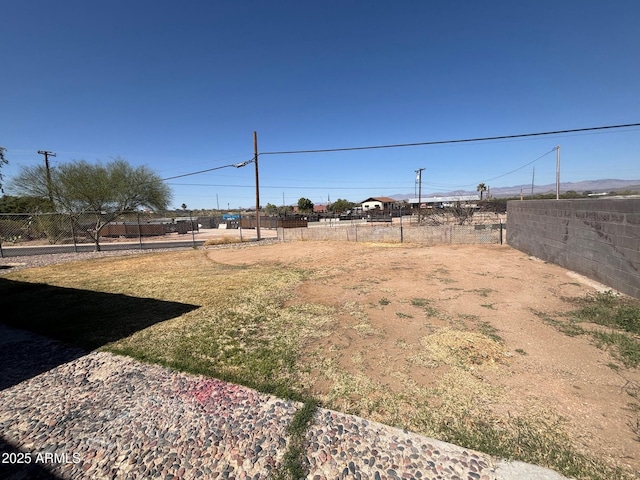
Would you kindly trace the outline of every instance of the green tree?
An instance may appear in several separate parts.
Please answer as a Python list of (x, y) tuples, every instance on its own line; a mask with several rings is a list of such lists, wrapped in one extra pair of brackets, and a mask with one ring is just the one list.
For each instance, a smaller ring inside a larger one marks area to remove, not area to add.
[(298, 210), (301, 212), (312, 212), (314, 207), (314, 205), (312, 201), (307, 198), (301, 197), (298, 201)]
[(286, 215), (293, 212), (293, 207), (291, 206), (281, 206), (280, 208), (279, 206), (278, 213), (281, 215)]
[(353, 208), (354, 204), (345, 199), (340, 199), (339, 199), (332, 203), (328, 206), (328, 210), (334, 213), (342, 213)]
[[(162, 210), (166, 209), (171, 199), (171, 191), (158, 175), (146, 166), (132, 167), (125, 159), (118, 158), (107, 163), (91, 164), (83, 160), (79, 160), (61, 164), (51, 169), (51, 193), (56, 211), (69, 213), (77, 216), (81, 214), (92, 214), (94, 218), (94, 228), (87, 233), (94, 239), (96, 251), (100, 251), (99, 239), (101, 230), (108, 224), (124, 213), (134, 211), (141, 207)], [(23, 195), (44, 198), (49, 197), (49, 186), (45, 167), (40, 165), (32, 167), (24, 167), (11, 183), (12, 190)]]
[[(5, 154), (6, 148), (0, 146), (0, 169), (5, 165), (8, 164), (8, 160), (6, 159)], [(0, 170), (0, 192), (0, 193), (4, 193), (3, 186), (3, 176)]]
[(47, 212), (51, 211), (51, 206), (49, 200), (38, 197), (28, 197), (3, 195), (0, 199), (0, 213), (26, 213)]
[(487, 191), (487, 187), (485, 183), (480, 183), (477, 187), (477, 191), (480, 192), (480, 199), (482, 202), (483, 196), (483, 192)]
[(575, 198), (579, 198), (583, 195), (580, 195), (577, 191), (569, 190), (562, 195), (562, 198), (571, 199)]
[(278, 208), (276, 205), (269, 203), (268, 202), (265, 208), (265, 212), (269, 215), (273, 215), (277, 214), (279, 209)]

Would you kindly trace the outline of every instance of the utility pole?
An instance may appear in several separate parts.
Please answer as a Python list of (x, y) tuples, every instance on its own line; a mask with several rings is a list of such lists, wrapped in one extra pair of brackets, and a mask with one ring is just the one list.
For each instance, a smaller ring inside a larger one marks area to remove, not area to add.
[(532, 178), (531, 191), (531, 198), (533, 199), (534, 190), (535, 172), (535, 165), (533, 168)]
[(55, 153), (48, 151), (40, 150), (36, 153), (44, 155), (46, 171), (48, 194), (52, 207), (54, 203), (53, 201), (52, 186), (50, 169), (49, 160), (49, 156), (54, 157), (57, 155)]
[(559, 144), (556, 148), (557, 155), (556, 168), (556, 200), (560, 199), (559, 198), (560, 192), (560, 147)]
[(422, 173), (425, 169), (426, 168), (421, 168), (415, 171), (417, 175), (416, 177), (416, 181), (417, 181), (419, 185), (418, 190), (418, 225), (420, 225), (421, 219), (421, 197), (422, 177)]
[(254, 130), (254, 153), (255, 173), (256, 195), (256, 237), (258, 241), (261, 239), (260, 232), (260, 213), (259, 182), (258, 154), (257, 132)]

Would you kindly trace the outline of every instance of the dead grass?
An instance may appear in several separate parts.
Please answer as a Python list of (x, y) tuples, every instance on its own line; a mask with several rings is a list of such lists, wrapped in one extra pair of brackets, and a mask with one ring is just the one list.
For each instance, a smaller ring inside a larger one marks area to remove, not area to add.
[(509, 354), (503, 345), (481, 333), (467, 331), (453, 330), (449, 328), (442, 328), (435, 333), (424, 338), (420, 341), (435, 362), (441, 362), (447, 365), (467, 369), (492, 366), (498, 363), (504, 363)]
[[(148, 298), (198, 306), (163, 322), (153, 324), (101, 346), (106, 350), (190, 372), (212, 376), (292, 399), (314, 400), (325, 406), (497, 455), (540, 464), (580, 478), (632, 478), (632, 474), (597, 460), (581, 451), (567, 432), (564, 419), (545, 405), (533, 404), (525, 414), (501, 410), (496, 407), (510, 404), (509, 392), (488, 382), (484, 373), (511, 362), (511, 353), (490, 323), (473, 314), (452, 315), (436, 310), (434, 300), (410, 295), (403, 302), (395, 297), (392, 290), (374, 283), (355, 287), (363, 301), (345, 301), (334, 306), (312, 303), (295, 296), (296, 289), (307, 279), (316, 278), (323, 285), (335, 283), (335, 292), (352, 291), (335, 280), (350, 273), (349, 267), (309, 269), (269, 262), (234, 265), (214, 262), (202, 251), (186, 251), (77, 262), (15, 272), (3, 278), (26, 283), (38, 282), (67, 288)], [(395, 321), (411, 322), (420, 317), (427, 325), (421, 336), (401, 338), (393, 343), (400, 356), (382, 346), (387, 333), (374, 316), (387, 313)], [(360, 339), (363, 346), (356, 349), (331, 340), (334, 332)], [(484, 298), (494, 291), (486, 287), (470, 292)], [(379, 291), (394, 299), (380, 301)], [(392, 310), (396, 306), (412, 311), (399, 313)], [(46, 298), (42, 298), (40, 308), (46, 308)], [(396, 245), (366, 245), (370, 248)], [(450, 274), (442, 268), (436, 273)]]
[(221, 237), (208, 239), (202, 244), (206, 247), (207, 246), (223, 245), (228, 244), (241, 243), (249, 241), (248, 239), (242, 239), (242, 241), (239, 237), (229, 236), (225, 236)]

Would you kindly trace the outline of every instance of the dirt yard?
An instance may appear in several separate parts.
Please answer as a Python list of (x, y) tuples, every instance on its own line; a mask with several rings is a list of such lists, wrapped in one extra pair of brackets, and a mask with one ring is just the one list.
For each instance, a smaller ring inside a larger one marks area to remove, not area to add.
[[(292, 304), (321, 304), (334, 319), (316, 345), (308, 345), (306, 353), (311, 363), (309, 381), (315, 394), (334, 407), (374, 419), (418, 429), (427, 405), (433, 408), (438, 397), (443, 413), (455, 403), (457, 414), (468, 412), (470, 422), (486, 413), (503, 419), (525, 416), (531, 418), (544, 417), (568, 435), (577, 448), (640, 472), (640, 446), (637, 429), (637, 399), (640, 370), (623, 367), (610, 352), (597, 348), (589, 335), (567, 336), (543, 318), (545, 314), (552, 317), (575, 307), (565, 298), (585, 296), (600, 286), (553, 264), (549, 264), (506, 246), (424, 246), (320, 242), (297, 242), (244, 250), (213, 250), (208, 255), (217, 262), (235, 265), (269, 263), (308, 270), (308, 278), (297, 290)], [(412, 411), (405, 406), (415, 402), (425, 408)]]

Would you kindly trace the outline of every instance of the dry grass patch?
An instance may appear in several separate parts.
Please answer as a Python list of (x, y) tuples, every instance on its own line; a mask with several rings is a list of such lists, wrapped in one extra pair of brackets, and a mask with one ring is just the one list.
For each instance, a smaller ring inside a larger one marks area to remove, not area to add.
[[(529, 379), (522, 362), (541, 361), (537, 337), (526, 337), (528, 355), (509, 356), (512, 348), (524, 345), (514, 334), (542, 323), (534, 332), (550, 335), (549, 330), (534, 314), (521, 321), (525, 308), (514, 313), (507, 301), (492, 313), (478, 297), (501, 295), (504, 282), (483, 281), (482, 287), (468, 282), (468, 264), (479, 256), (460, 260), (465, 268), (455, 267), (463, 248), (444, 250), (374, 244), (348, 246), (313, 243), (311, 251), (300, 244), (261, 247), (245, 253), (223, 248), (215, 252), (189, 251), (110, 258), (14, 272), (5, 277), (25, 284), (39, 282), (69, 288), (196, 306), (160, 322), (142, 326), (103, 345), (104, 349), (190, 372), (216, 377), (293, 399), (314, 399), (325, 406), (496, 455), (544, 465), (573, 476), (588, 479), (633, 478), (630, 474), (584, 453), (584, 445), (567, 433), (569, 421), (534, 399), (525, 400), (499, 380), (515, 371)], [(484, 268), (509, 269), (520, 256), (507, 257), (500, 266), (502, 252), (494, 249)], [(441, 282), (459, 282), (461, 300), (446, 298), (448, 287)], [(411, 264), (411, 269), (383, 270), (387, 264)], [(527, 293), (515, 282), (509, 295), (516, 296)], [(35, 300), (34, 309), (47, 309), (47, 299)], [(436, 251), (445, 256), (446, 268), (433, 257)], [(92, 328), (95, 318), (87, 318), (85, 324)], [(535, 302), (547, 297), (536, 291)]]
[[(90, 349), (99, 346), (106, 350), (196, 373), (236, 382), (289, 398), (304, 398), (306, 390), (305, 367), (299, 363), (299, 353), (304, 342), (323, 334), (329, 308), (317, 305), (303, 305), (287, 306), (295, 288), (307, 275), (303, 269), (284, 269), (273, 266), (239, 267), (220, 264), (212, 261), (201, 250), (107, 258), (19, 271), (5, 277), (22, 285), (40, 283), (70, 289), (70, 297), (88, 291), (105, 293), (103, 302), (93, 316), (78, 315), (72, 326), (77, 331), (86, 325), (80, 345)], [(106, 344), (92, 328), (112, 307), (116, 298), (141, 298), (179, 305), (188, 304), (198, 308), (179, 311), (165, 321), (142, 324), (137, 329), (130, 326), (142, 312), (132, 311), (109, 317), (105, 328), (117, 332), (125, 322), (127, 331)], [(61, 309), (56, 314), (56, 330), (62, 330), (69, 317), (60, 314)], [(42, 305), (32, 305), (35, 310), (48, 310), (48, 297), (40, 299)], [(43, 325), (31, 325), (37, 330)]]
[(467, 369), (490, 366), (500, 363), (504, 363), (508, 355), (509, 355), (504, 346), (495, 340), (480, 333), (442, 328), (433, 334), (425, 337), (421, 340), (421, 344), (430, 352), (433, 360), (451, 366)]
[(240, 239), (239, 237), (229, 236), (225, 236), (221, 237), (208, 239), (204, 242), (203, 246), (211, 246), (231, 244), (247, 242), (250, 240), (246, 239)]

